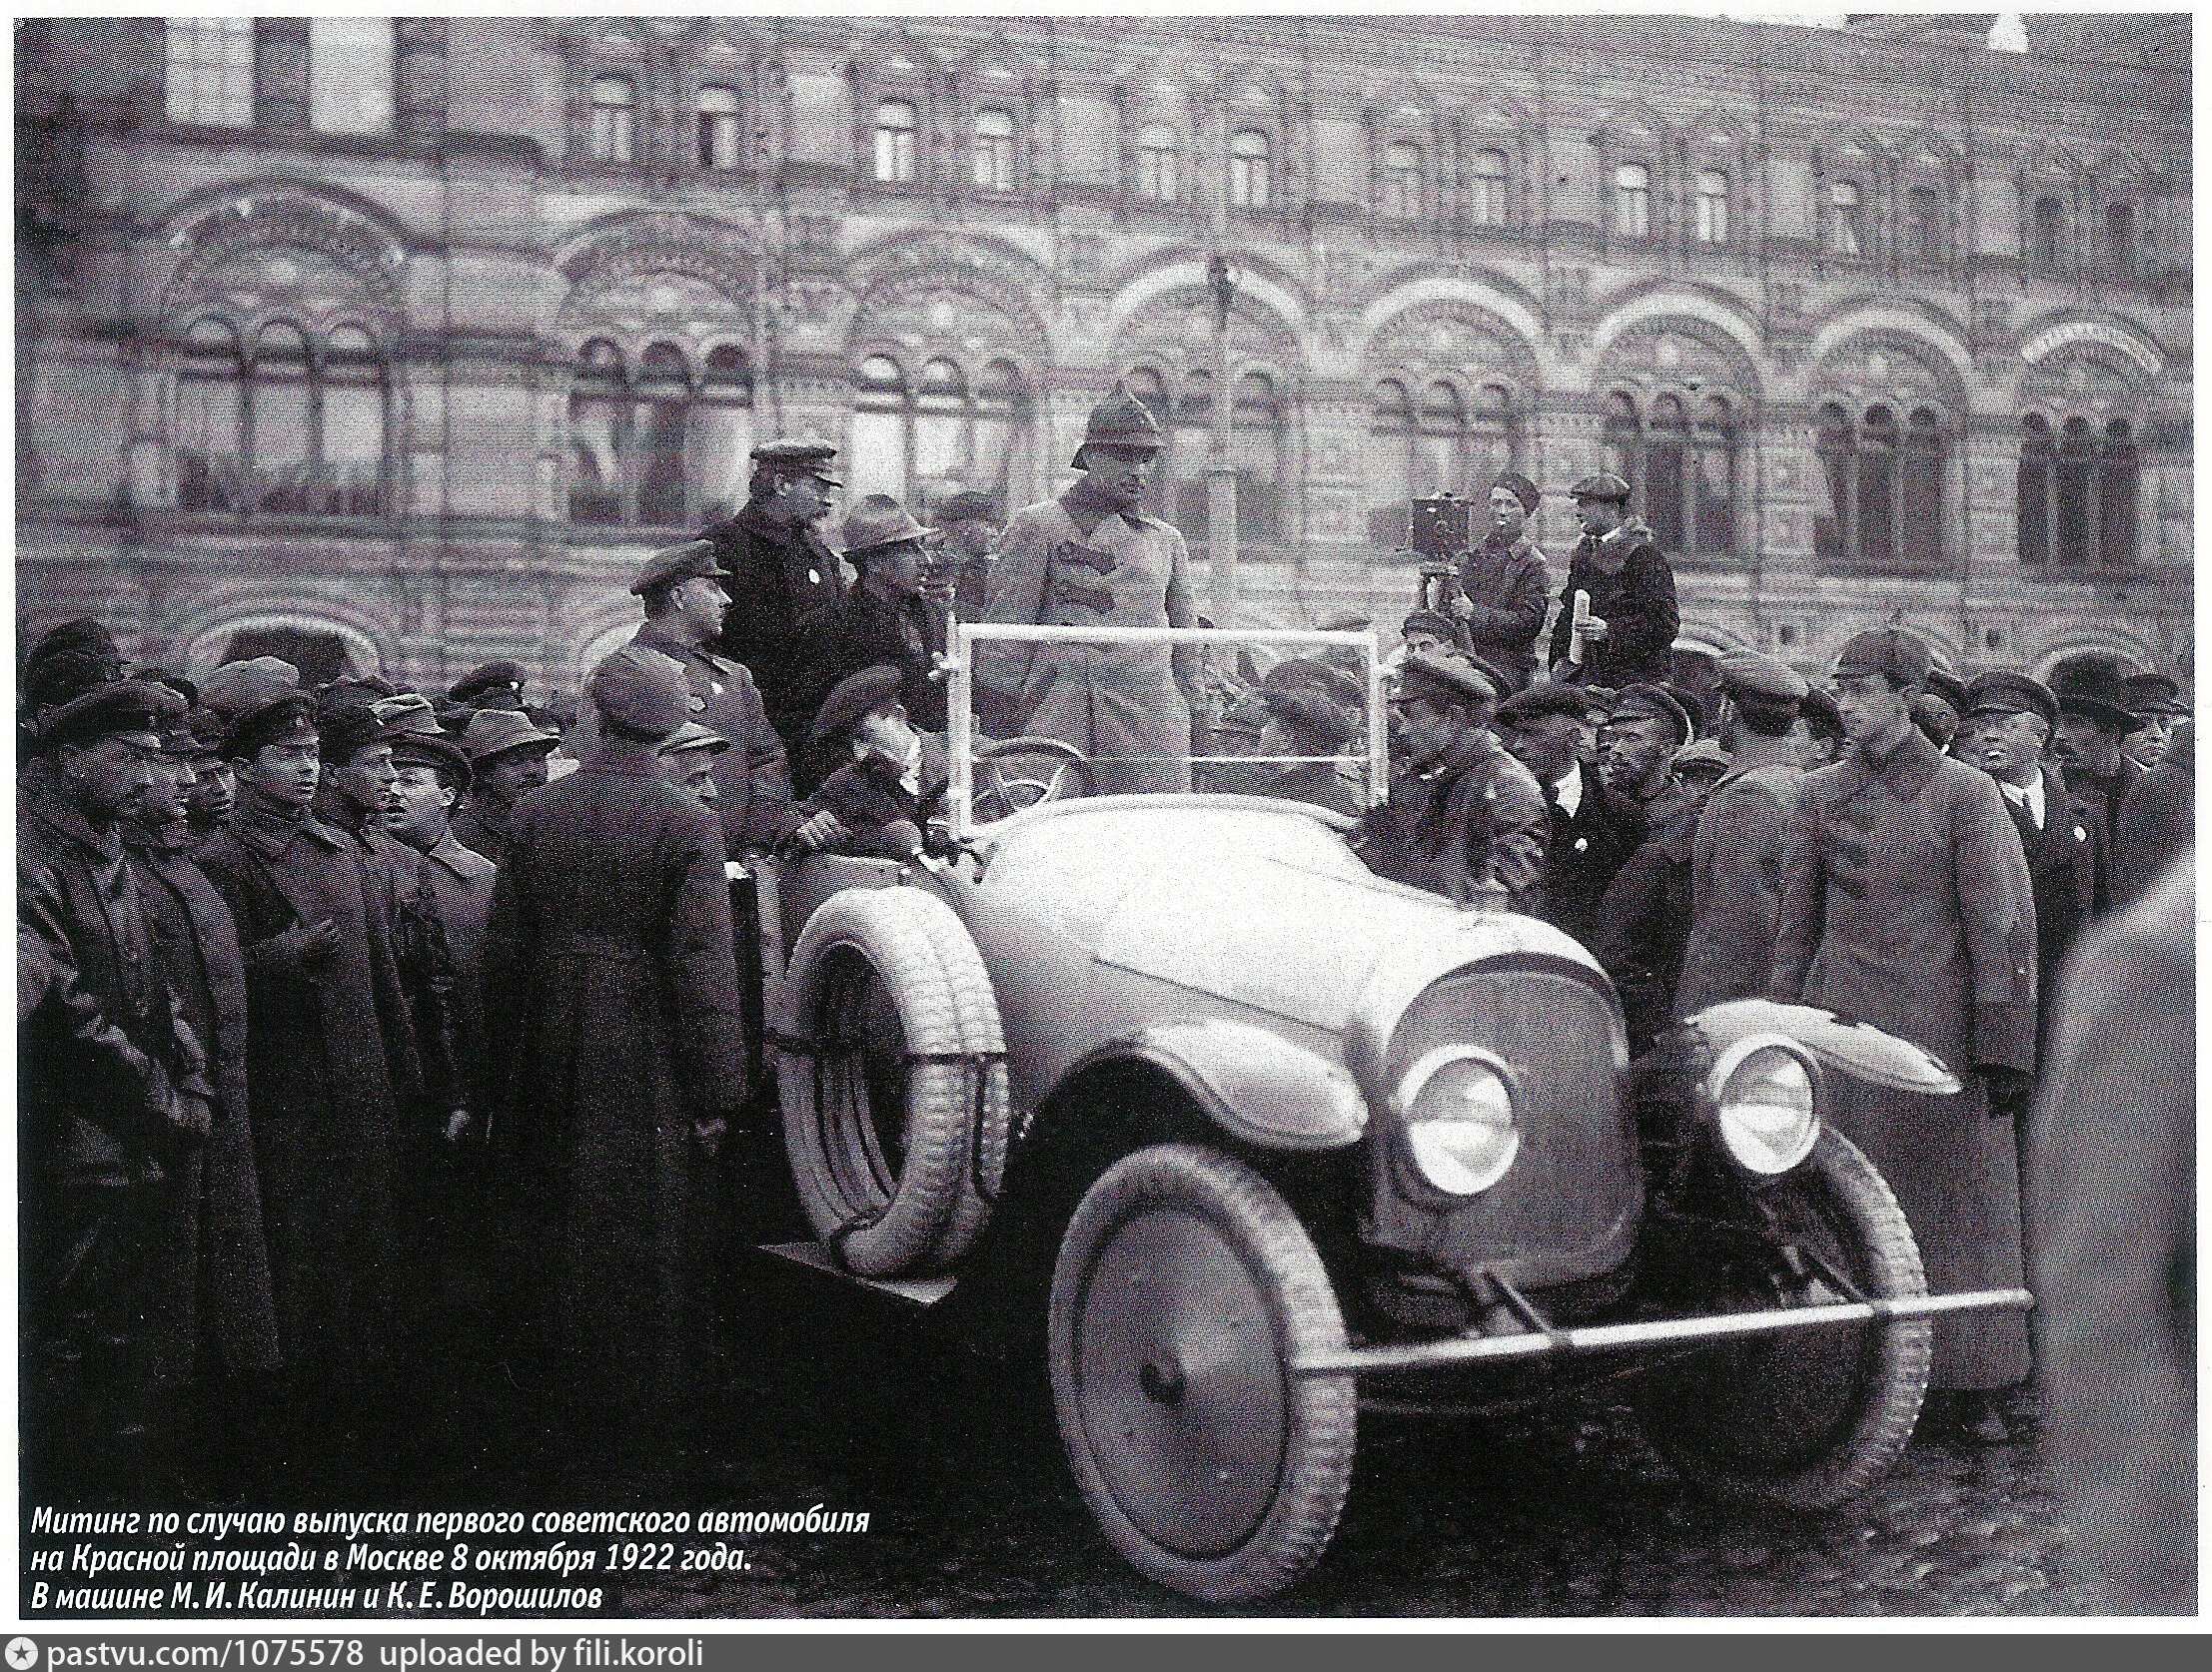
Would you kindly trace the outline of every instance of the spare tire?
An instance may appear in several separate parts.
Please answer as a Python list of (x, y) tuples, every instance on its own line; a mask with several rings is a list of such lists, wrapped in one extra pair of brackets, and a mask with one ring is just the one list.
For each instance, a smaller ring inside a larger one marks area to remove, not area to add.
[(992, 1193), (1003, 1165), (1008, 1100), (996, 1006), (979, 956), (957, 916), (941, 900), (916, 888), (851, 889), (830, 897), (810, 918), (794, 950), (784, 991), (787, 1046), (778, 1076), (785, 1143), (798, 1196), (810, 1224), (851, 1270), (882, 1277), (942, 1270), (962, 1254), (988, 1212), (970, 1176), (980, 1175)]

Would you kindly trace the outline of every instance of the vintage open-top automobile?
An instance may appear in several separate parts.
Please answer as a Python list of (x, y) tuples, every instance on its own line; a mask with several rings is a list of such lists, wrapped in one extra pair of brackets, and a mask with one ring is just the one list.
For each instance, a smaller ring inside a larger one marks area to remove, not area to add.
[[(1928, 1093), (1958, 1089), (1948, 1068), (1910, 1044), (1808, 1008), (1745, 1000), (1708, 1009), (1631, 1069), (1619, 1001), (1594, 957), (1554, 927), (1478, 903), (1472, 910), (1373, 876), (1351, 849), (1343, 817), (1297, 803), (1236, 795), (1084, 797), (1073, 751), (1028, 739), (973, 750), (966, 720), (972, 639), (1065, 629), (960, 628), (953, 664), (954, 782), (946, 852), (903, 861), (826, 856), (757, 866), (764, 994), (793, 1178), (814, 1237), (773, 1252), (1045, 1347), (1066, 1456), (1107, 1538), (1143, 1573), (1200, 1599), (1264, 1597), (1295, 1581), (1328, 1546), (1348, 1489), (1361, 1406), (1477, 1410), (1620, 1374), (1649, 1438), (1694, 1479), (1812, 1507), (1834, 1504), (1880, 1476), (1907, 1443), (1926, 1384), (1934, 1312), (2028, 1302), (2023, 1290), (1929, 1296), (1908, 1226), (1873, 1167), (1821, 1118), (1825, 1076), (1842, 1072)], [(1372, 636), (1296, 634), (1288, 641), (1357, 644), (1368, 658), (1372, 764), (1380, 765), (1379, 677)]]

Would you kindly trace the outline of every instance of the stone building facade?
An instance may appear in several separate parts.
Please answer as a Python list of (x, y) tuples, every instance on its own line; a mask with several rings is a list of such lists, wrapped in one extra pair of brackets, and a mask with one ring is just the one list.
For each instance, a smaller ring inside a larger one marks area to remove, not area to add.
[[(281, 642), (428, 683), (505, 654), (564, 688), (631, 625), (634, 564), (743, 488), (745, 448), (766, 434), (820, 434), (844, 446), (848, 492), (892, 490), (924, 510), (960, 485), (1018, 504), (1058, 489), (1088, 407), (1118, 378), (1155, 407), (1173, 435), (1162, 498), (1205, 569), (1208, 466), (1237, 472), (1237, 618), (1300, 625), (1353, 609), (1393, 623), (1412, 595), (1407, 503), (1442, 488), (1479, 497), (1509, 461), (1546, 487), (1538, 532), (1564, 574), (1571, 480), (1604, 463), (1623, 471), (1677, 567), (1687, 639), (1764, 648), (1812, 670), (1860, 626), (1901, 617), (1964, 671), (2103, 646), (2143, 666), (2187, 664), (2192, 613), (2191, 114), (2185, 19), (2123, 54), (1996, 53), (1943, 19), (1877, 20), (1841, 32), (1674, 18), (39, 20), (18, 23), (18, 619), (25, 627), (92, 610), (152, 657), (198, 666)], [(1227, 346), (1207, 272), (1228, 259)], [(1225, 357), (1230, 422), (1212, 423)]]

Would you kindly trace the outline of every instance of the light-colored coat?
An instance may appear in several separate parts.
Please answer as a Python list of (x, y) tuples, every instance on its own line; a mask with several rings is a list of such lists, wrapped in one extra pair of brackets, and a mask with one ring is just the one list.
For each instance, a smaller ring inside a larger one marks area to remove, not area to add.
[[(2014, 1123), (1991, 1115), (1978, 1067), (2034, 1067), (2036, 932), (2030, 881), (2020, 843), (1992, 779), (1941, 754), (1909, 725), (1902, 739), (1878, 761), (1859, 749), (1803, 780), (1783, 858), (1770, 996), (1821, 1006), (1919, 1043), (1967, 1081), (1964, 1093), (1946, 1099), (1893, 1092), (1840, 1076), (1832, 1078), (1834, 1124), (1867, 1154), (1892, 1188), (1914, 1233), (1933, 1292), (2013, 1285), (2023, 1277)], [(1942, 1389), (1991, 1388), (2019, 1382), (2028, 1372), (2027, 1323), (2017, 1311), (1980, 1311), (1938, 1323), (1932, 1384)]]

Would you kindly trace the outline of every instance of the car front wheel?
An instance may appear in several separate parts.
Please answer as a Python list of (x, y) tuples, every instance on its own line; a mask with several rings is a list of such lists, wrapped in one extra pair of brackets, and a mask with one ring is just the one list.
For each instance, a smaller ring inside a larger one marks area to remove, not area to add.
[(1195, 1145), (1169, 1144), (1134, 1152), (1105, 1172), (1086, 1193), (1063, 1237), (1051, 1285), (1049, 1359), (1059, 1426), (1078, 1484), (1111, 1543), (1146, 1576), (1210, 1602), (1267, 1597), (1293, 1583), (1318, 1559), (1333, 1534), (1348, 1488), (1356, 1437), (1356, 1397), (1351, 1376), (1295, 1374), (1301, 1356), (1345, 1343), (1345, 1327), (1329, 1278), (1305, 1229), (1275, 1189), (1241, 1162)]

